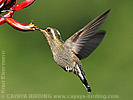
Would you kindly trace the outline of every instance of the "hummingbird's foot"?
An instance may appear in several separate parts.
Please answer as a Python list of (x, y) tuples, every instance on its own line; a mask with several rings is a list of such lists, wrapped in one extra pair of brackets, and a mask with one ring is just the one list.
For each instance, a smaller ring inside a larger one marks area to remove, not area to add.
[(72, 72), (73, 69), (71, 67), (67, 66), (63, 69), (65, 69), (65, 71), (70, 72)]

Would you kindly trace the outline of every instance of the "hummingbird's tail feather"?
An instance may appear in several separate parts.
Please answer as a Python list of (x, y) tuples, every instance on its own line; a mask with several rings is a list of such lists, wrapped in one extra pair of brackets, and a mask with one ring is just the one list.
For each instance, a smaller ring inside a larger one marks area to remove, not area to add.
[(74, 73), (79, 77), (85, 87), (90, 94), (91, 90), (91, 89), (89, 85), (86, 77), (81, 65), (78, 65), (78, 63), (75, 67)]

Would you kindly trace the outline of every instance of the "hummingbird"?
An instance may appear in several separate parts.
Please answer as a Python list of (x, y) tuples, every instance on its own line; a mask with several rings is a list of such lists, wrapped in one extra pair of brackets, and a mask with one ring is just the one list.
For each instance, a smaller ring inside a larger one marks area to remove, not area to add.
[(81, 60), (87, 57), (96, 49), (103, 39), (105, 35), (106, 32), (103, 30), (98, 31), (98, 30), (100, 26), (104, 21), (110, 11), (110, 9), (96, 18), (84, 27), (78, 31), (64, 42), (61, 37), (61, 36), (60, 32), (56, 29), (54, 28), (48, 27), (45, 29), (38, 28), (39, 31), (43, 33), (47, 40), (52, 52), (53, 56), (54, 59), (56, 63), (60, 66), (67, 72), (72, 72), (77, 76), (78, 76), (88, 92), (90, 93), (91, 91), (91, 89), (86, 77), (85, 74), (84, 69), (83, 71)]

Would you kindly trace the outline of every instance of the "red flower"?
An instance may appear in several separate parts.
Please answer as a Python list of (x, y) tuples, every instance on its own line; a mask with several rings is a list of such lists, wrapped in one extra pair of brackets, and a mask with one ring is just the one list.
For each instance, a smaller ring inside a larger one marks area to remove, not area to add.
[(5, 23), (5, 22), (12, 26), (14, 28), (19, 30), (26, 31), (35, 30), (36, 29), (36, 25), (35, 27), (33, 23), (32, 25), (32, 21), (30, 24), (27, 24), (29, 25), (23, 24), (13, 19), (12, 18), (13, 15), (15, 11), (18, 11), (22, 9), (27, 7), (32, 4), (35, 0), (26, 0), (18, 4), (16, 4), (17, 2), (17, 0), (0, 0), (0, 14), (4, 12), (8, 12), (6, 14), (0, 17), (0, 25)]

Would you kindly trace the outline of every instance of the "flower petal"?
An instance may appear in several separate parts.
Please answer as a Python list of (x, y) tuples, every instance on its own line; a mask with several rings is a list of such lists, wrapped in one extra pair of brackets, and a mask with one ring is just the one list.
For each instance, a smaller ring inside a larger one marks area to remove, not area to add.
[(32, 21), (30, 24), (23, 24), (11, 18), (5, 18), (6, 22), (14, 28), (18, 30), (25, 31), (31, 31), (35, 30), (35, 26), (36, 27), (33, 23), (32, 25)]
[(14, 12), (15, 11), (10, 11), (8, 12), (4, 15), (5, 16), (0, 17), (0, 25), (5, 23), (5, 18), (9, 18), (13, 16)]
[(14, 7), (14, 11), (18, 11), (22, 9), (27, 7), (32, 4), (35, 0), (26, 0), (18, 4)]

